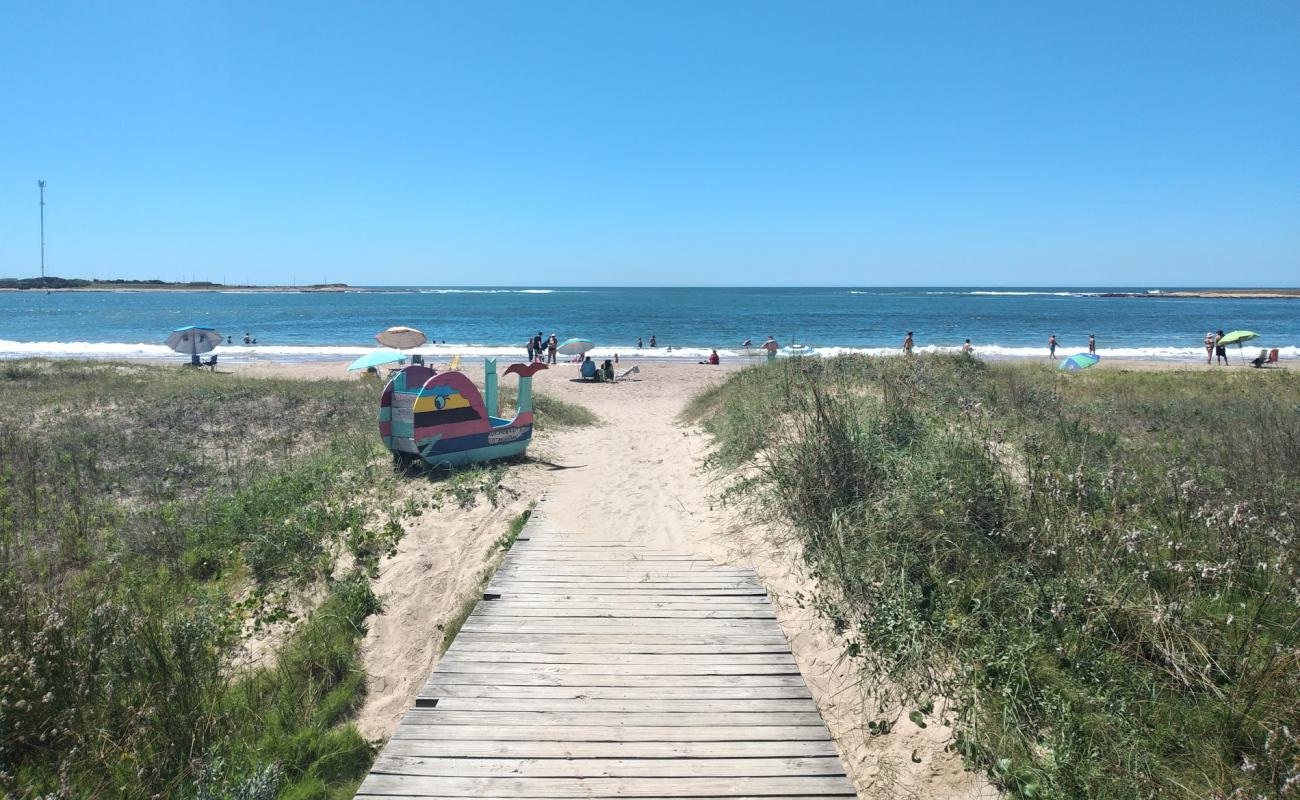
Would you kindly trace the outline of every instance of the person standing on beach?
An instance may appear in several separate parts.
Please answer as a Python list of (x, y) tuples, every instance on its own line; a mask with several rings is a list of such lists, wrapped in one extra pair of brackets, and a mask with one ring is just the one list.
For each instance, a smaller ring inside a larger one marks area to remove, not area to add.
[(534, 345), (534, 341), (531, 337), (526, 341), (527, 359), (529, 363), (535, 361)]
[(961, 353), (964, 355), (973, 355), (973, 347), (970, 339), (966, 338), (961, 348)]
[(1215, 357), (1216, 364), (1221, 360), (1223, 365), (1228, 365), (1228, 359), (1226, 353), (1226, 346), (1221, 342), (1225, 335), (1223, 330), (1219, 329), (1214, 339), (1215, 353)]
[(912, 355), (914, 346), (913, 331), (908, 331), (903, 342), (902, 348), (904, 355)]
[(637, 349), (642, 349), (643, 347), (643, 341), (642, 337), (638, 336), (637, 339), (637, 346), (636, 344)]
[(651, 335), (649, 342), (649, 347), (653, 349), (657, 347), (657, 340), (655, 335)]
[(556, 334), (552, 332), (547, 341), (547, 364), (557, 364), (557, 359), (558, 339)]
[(1095, 334), (1090, 334), (1088, 342), (1089, 354), (1096, 354), (1096, 345)]
[(1214, 356), (1215, 337), (1212, 332), (1207, 332), (1205, 336), (1204, 343), (1207, 355), (1207, 365), (1212, 365)]
[(1048, 348), (1049, 346), (1049, 355), (1051, 359), (1055, 360), (1056, 358), (1055, 354), (1058, 344), (1054, 333), (1049, 335)]

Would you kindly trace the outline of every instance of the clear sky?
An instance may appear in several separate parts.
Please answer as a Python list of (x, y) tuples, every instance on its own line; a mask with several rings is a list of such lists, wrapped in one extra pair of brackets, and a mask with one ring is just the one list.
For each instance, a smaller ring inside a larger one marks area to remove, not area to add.
[(35, 2), (0, 0), (0, 277), (39, 273), (37, 178), (47, 179), (48, 269), (61, 276), (374, 284), (613, 285), (1300, 285), (1300, 1), (1063, 2), (610, 2)]

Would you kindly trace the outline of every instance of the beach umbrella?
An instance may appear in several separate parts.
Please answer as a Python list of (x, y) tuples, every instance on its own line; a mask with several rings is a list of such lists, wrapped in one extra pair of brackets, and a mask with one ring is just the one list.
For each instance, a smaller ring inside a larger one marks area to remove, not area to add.
[(402, 353), (391, 349), (378, 349), (356, 359), (348, 368), (348, 371), (356, 371), (391, 363), (403, 361), (405, 357)]
[(165, 341), (166, 346), (176, 352), (194, 356), (212, 351), (224, 341), (221, 334), (213, 328), (207, 326), (191, 325), (173, 330), (168, 336)]
[(1100, 361), (1100, 357), (1094, 354), (1086, 353), (1080, 353), (1066, 357), (1062, 360), (1057, 369), (1071, 371), (1079, 371), (1095, 365)]
[(1219, 339), (1218, 345), (1237, 344), (1239, 348), (1245, 342), (1258, 338), (1258, 334), (1254, 332), (1242, 330), (1236, 330), (1228, 333)]
[(402, 350), (418, 347), (426, 343), (427, 339), (424, 333), (414, 328), (402, 326), (397, 326), (386, 329), (374, 337), (378, 342), (386, 347)]
[(582, 355), (595, 347), (595, 343), (589, 340), (576, 338), (571, 338), (558, 345), (558, 353), (566, 355)]

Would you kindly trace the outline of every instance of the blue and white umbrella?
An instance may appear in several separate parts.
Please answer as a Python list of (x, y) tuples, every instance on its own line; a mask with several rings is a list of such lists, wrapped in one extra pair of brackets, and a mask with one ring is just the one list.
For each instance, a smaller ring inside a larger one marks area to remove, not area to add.
[(1058, 366), (1059, 370), (1076, 371), (1085, 369), (1095, 365), (1100, 362), (1100, 357), (1094, 354), (1086, 353), (1079, 353), (1067, 357), (1062, 360)]
[(391, 349), (378, 349), (356, 359), (348, 368), (348, 371), (356, 371), (391, 363), (403, 361), (405, 357), (402, 353)]
[(179, 353), (195, 356), (211, 351), (224, 342), (221, 334), (212, 327), (197, 325), (191, 325), (176, 329), (170, 333), (165, 341), (166, 346)]

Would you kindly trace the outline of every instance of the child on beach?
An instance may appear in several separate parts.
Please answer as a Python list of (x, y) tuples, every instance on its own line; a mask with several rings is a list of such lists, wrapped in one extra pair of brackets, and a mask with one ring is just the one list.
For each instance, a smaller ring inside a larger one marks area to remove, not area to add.
[(902, 345), (904, 355), (912, 355), (914, 346), (913, 331), (908, 331)]
[(966, 338), (961, 348), (961, 353), (964, 355), (973, 355), (973, 347), (970, 339)]
[(1048, 348), (1049, 346), (1049, 357), (1054, 360), (1056, 359), (1055, 353), (1057, 348), (1057, 341), (1054, 333), (1049, 335)]

